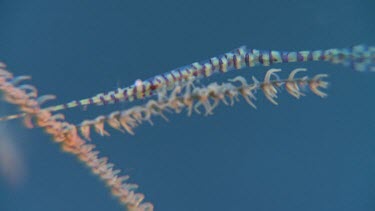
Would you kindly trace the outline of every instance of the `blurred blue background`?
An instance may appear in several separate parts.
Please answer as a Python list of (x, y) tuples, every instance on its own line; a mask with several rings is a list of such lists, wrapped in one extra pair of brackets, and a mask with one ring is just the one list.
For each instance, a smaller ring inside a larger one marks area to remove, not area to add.
[[(140, 185), (140, 190), (154, 204), (156, 211), (222, 211), (227, 210), (288, 211), (321, 211), (344, 210), (369, 211), (375, 209), (375, 96), (375, 74), (354, 72), (350, 69), (326, 63), (277, 65), (287, 72), (297, 67), (307, 67), (310, 74), (329, 73), (329, 97), (323, 100), (311, 94), (297, 101), (283, 91), (279, 98), (279, 106), (275, 106), (260, 97), (256, 111), (243, 102), (231, 107), (219, 107), (213, 116), (206, 117), (195, 115), (189, 118), (185, 114), (169, 115), (170, 123), (156, 117), (154, 126), (144, 125), (136, 129), (136, 136), (111, 131), (112, 137), (93, 137), (101, 152), (131, 177), (131, 181)], [(0, 57), (16, 75), (31, 75), (41, 94), (55, 94), (58, 98), (54, 103), (61, 103), (131, 84), (138, 78), (143, 79), (192, 62), (217, 55), (242, 45), (263, 49), (289, 50), (322, 49), (365, 43), (375, 45), (375, 2), (371, 0), (353, 0), (277, 1), (271, 0), (195, 1), (167, 0), (153, 1), (98, 0), (68, 1), (56, 1), (38, 0), (32, 1), (0, 0)], [(26, 210), (31, 211), (52, 210), (56, 211), (71, 210), (123, 210), (102, 183), (71, 155), (65, 154), (40, 129), (28, 130), (17, 120), (2, 125), (1, 139), (6, 135), (20, 153), (19, 162), (24, 164), (18, 180), (0, 177), (0, 211)], [(129, 107), (130, 103), (103, 107), (89, 107), (86, 112), (80, 108), (65, 112), (69, 121), (75, 122), (114, 110)], [(262, 78), (267, 67), (241, 71), (246, 78), (255, 75)], [(1, 104), (0, 115), (17, 112), (12, 106)], [(209, 82), (235, 76), (231, 75), (213, 77)]]

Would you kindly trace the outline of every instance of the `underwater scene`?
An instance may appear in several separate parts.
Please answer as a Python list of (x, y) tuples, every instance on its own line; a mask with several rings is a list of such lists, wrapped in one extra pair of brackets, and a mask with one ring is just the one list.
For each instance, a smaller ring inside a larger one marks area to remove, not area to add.
[(0, 211), (64, 211), (68, 210), (113, 211), (234, 211), (241, 210), (274, 211), (286, 210), (291, 211), (373, 211), (375, 206), (375, 94), (375, 0), (320, 0), (310, 1), (284, 0), (184, 1), (180, 0), (140, 1), (115, 0), (107, 1), (0, 0)]

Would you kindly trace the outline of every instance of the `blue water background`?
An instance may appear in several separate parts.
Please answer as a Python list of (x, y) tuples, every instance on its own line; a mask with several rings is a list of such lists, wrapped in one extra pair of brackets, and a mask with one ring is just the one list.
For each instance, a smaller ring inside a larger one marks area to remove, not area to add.
[[(283, 91), (278, 100), (280, 106), (275, 106), (259, 96), (257, 111), (242, 101), (233, 107), (219, 107), (213, 116), (169, 115), (170, 123), (155, 117), (154, 126), (145, 124), (136, 129), (136, 136), (111, 131), (111, 137), (93, 137), (101, 152), (131, 177), (131, 181), (140, 185), (140, 190), (154, 204), (156, 211), (216, 211), (245, 210), (268, 211), (370, 211), (375, 209), (375, 74), (356, 72), (342, 66), (325, 63), (276, 65), (287, 72), (297, 67), (309, 68), (309, 74), (326, 73), (330, 75), (329, 97), (323, 100), (310, 94), (297, 101)], [(56, 104), (94, 95), (99, 92), (112, 90), (192, 62), (217, 55), (242, 45), (263, 49), (297, 50), (345, 47), (360, 43), (375, 44), (375, 0), (347, 0), (281, 1), (269, 0), (197, 1), (167, 0), (153, 1), (97, 1), (56, 1), (38, 0), (32, 1), (0, 0), (0, 57), (16, 75), (32, 75), (32, 83), (38, 87), (40, 94), (56, 94)], [(102, 183), (72, 156), (64, 153), (40, 130), (27, 130), (18, 120), (6, 125), (10, 138), (22, 153), (27, 170), (23, 183), (12, 187), (5, 178), (0, 178), (0, 211), (8, 211), (123, 210)], [(115, 110), (128, 107), (133, 104), (122, 104), (117, 106), (91, 107), (86, 111), (77, 108), (66, 113), (68, 121), (76, 122)], [(246, 77), (261, 77), (268, 68), (258, 67), (240, 73)], [(2, 105), (1, 115), (17, 112), (13, 106)], [(216, 76), (206, 82), (224, 80), (237, 74)]]

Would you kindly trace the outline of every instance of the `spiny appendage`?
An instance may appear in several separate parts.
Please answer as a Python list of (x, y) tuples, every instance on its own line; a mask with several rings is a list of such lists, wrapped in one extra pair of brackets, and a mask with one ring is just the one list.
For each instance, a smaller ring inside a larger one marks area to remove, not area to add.
[(171, 89), (182, 84), (204, 77), (209, 77), (216, 73), (225, 73), (232, 70), (238, 70), (249, 67), (253, 67), (258, 65), (265, 66), (269, 66), (278, 63), (309, 62), (307, 61), (325, 61), (343, 64), (351, 67), (356, 70), (370, 70), (374, 71), (375, 57), (375, 47), (367, 47), (364, 45), (358, 45), (351, 48), (322, 50), (288, 51), (247, 49), (245, 45), (221, 55), (213, 57), (209, 59), (183, 66), (145, 80), (136, 80), (133, 85), (106, 93), (100, 93), (93, 97), (74, 101), (68, 103), (46, 108), (50, 111), (57, 111), (80, 106), (93, 105), (102, 105), (114, 103), (121, 101), (132, 101), (152, 96), (160, 89), (164, 88)]
[(153, 205), (149, 203), (142, 203), (144, 195), (140, 193), (134, 193), (138, 186), (136, 184), (126, 183), (128, 176), (119, 176), (120, 170), (115, 169), (113, 164), (108, 162), (108, 157), (99, 158), (99, 151), (94, 151), (95, 145), (90, 144), (86, 144), (86, 142), (78, 133), (75, 126), (64, 120), (63, 114), (53, 114), (49, 111), (40, 109), (40, 104), (53, 98), (52, 96), (42, 96), (38, 97), (36, 88), (30, 85), (23, 85), (19, 83), (29, 77), (14, 77), (6, 70), (4, 64), (0, 62), (0, 90), (3, 95), (5, 101), (19, 106), (25, 113), (25, 121), (26, 125), (31, 124), (31, 117), (36, 124), (44, 129), (46, 133), (52, 136), (54, 141), (61, 144), (63, 151), (76, 155), (83, 163), (91, 169), (93, 173), (101, 178), (111, 190), (112, 194), (119, 198), (120, 202), (126, 206), (128, 210), (145, 211), (153, 211)]
[(179, 114), (185, 108), (188, 112), (188, 116), (194, 112), (200, 114), (204, 108), (204, 114), (209, 115), (213, 114), (213, 110), (222, 102), (226, 105), (232, 105), (239, 100), (239, 97), (243, 97), (249, 105), (256, 108), (255, 103), (257, 90), (261, 90), (268, 100), (277, 106), (276, 100), (279, 88), (284, 87), (288, 93), (297, 99), (304, 95), (303, 90), (309, 89), (317, 95), (323, 98), (327, 96), (320, 88), (327, 88), (328, 83), (322, 80), (328, 75), (324, 74), (320, 74), (316, 75), (312, 78), (305, 77), (299, 78), (294, 78), (298, 72), (305, 71), (305, 69), (296, 69), (292, 71), (287, 79), (280, 79), (276, 73), (282, 71), (278, 69), (271, 69), (266, 74), (264, 80), (260, 83), (254, 76), (249, 84), (246, 79), (240, 76), (230, 80), (228, 83), (212, 83), (205, 87), (193, 87), (189, 84), (182, 86), (178, 86), (170, 92), (158, 92), (159, 96), (158, 100), (149, 100), (146, 104), (133, 107), (129, 109), (121, 111), (115, 111), (108, 115), (99, 116), (95, 119), (91, 120), (85, 120), (77, 126), (81, 133), (86, 139), (90, 139), (90, 131), (92, 127), (99, 135), (110, 135), (105, 129), (106, 124), (115, 129), (134, 135), (134, 128), (146, 121), (152, 125), (151, 116), (160, 116), (167, 120), (163, 112), (171, 110)]
[[(130, 86), (105, 93), (100, 93), (92, 97), (79, 100), (75, 100), (68, 103), (44, 108), (46, 110), (54, 112), (74, 107), (93, 105), (102, 105), (114, 103), (122, 101), (132, 101), (152, 96), (159, 90), (164, 88), (171, 89), (182, 84), (204, 77), (209, 77), (215, 73), (225, 73), (232, 70), (239, 70), (248, 67), (253, 67), (257, 65), (269, 66), (275, 63), (288, 63), (297, 62), (320, 61), (326, 61), (343, 64), (351, 67), (356, 70), (362, 71), (366, 70), (375, 71), (375, 47), (367, 47), (364, 45), (359, 45), (351, 48), (343, 49), (335, 49), (308, 51), (284, 51), (247, 49), (245, 45), (224, 54), (202, 61), (193, 63), (153, 77), (146, 80), (136, 80), (134, 84)], [(26, 114), (18, 114), (0, 118), (1, 121), (19, 118)]]

